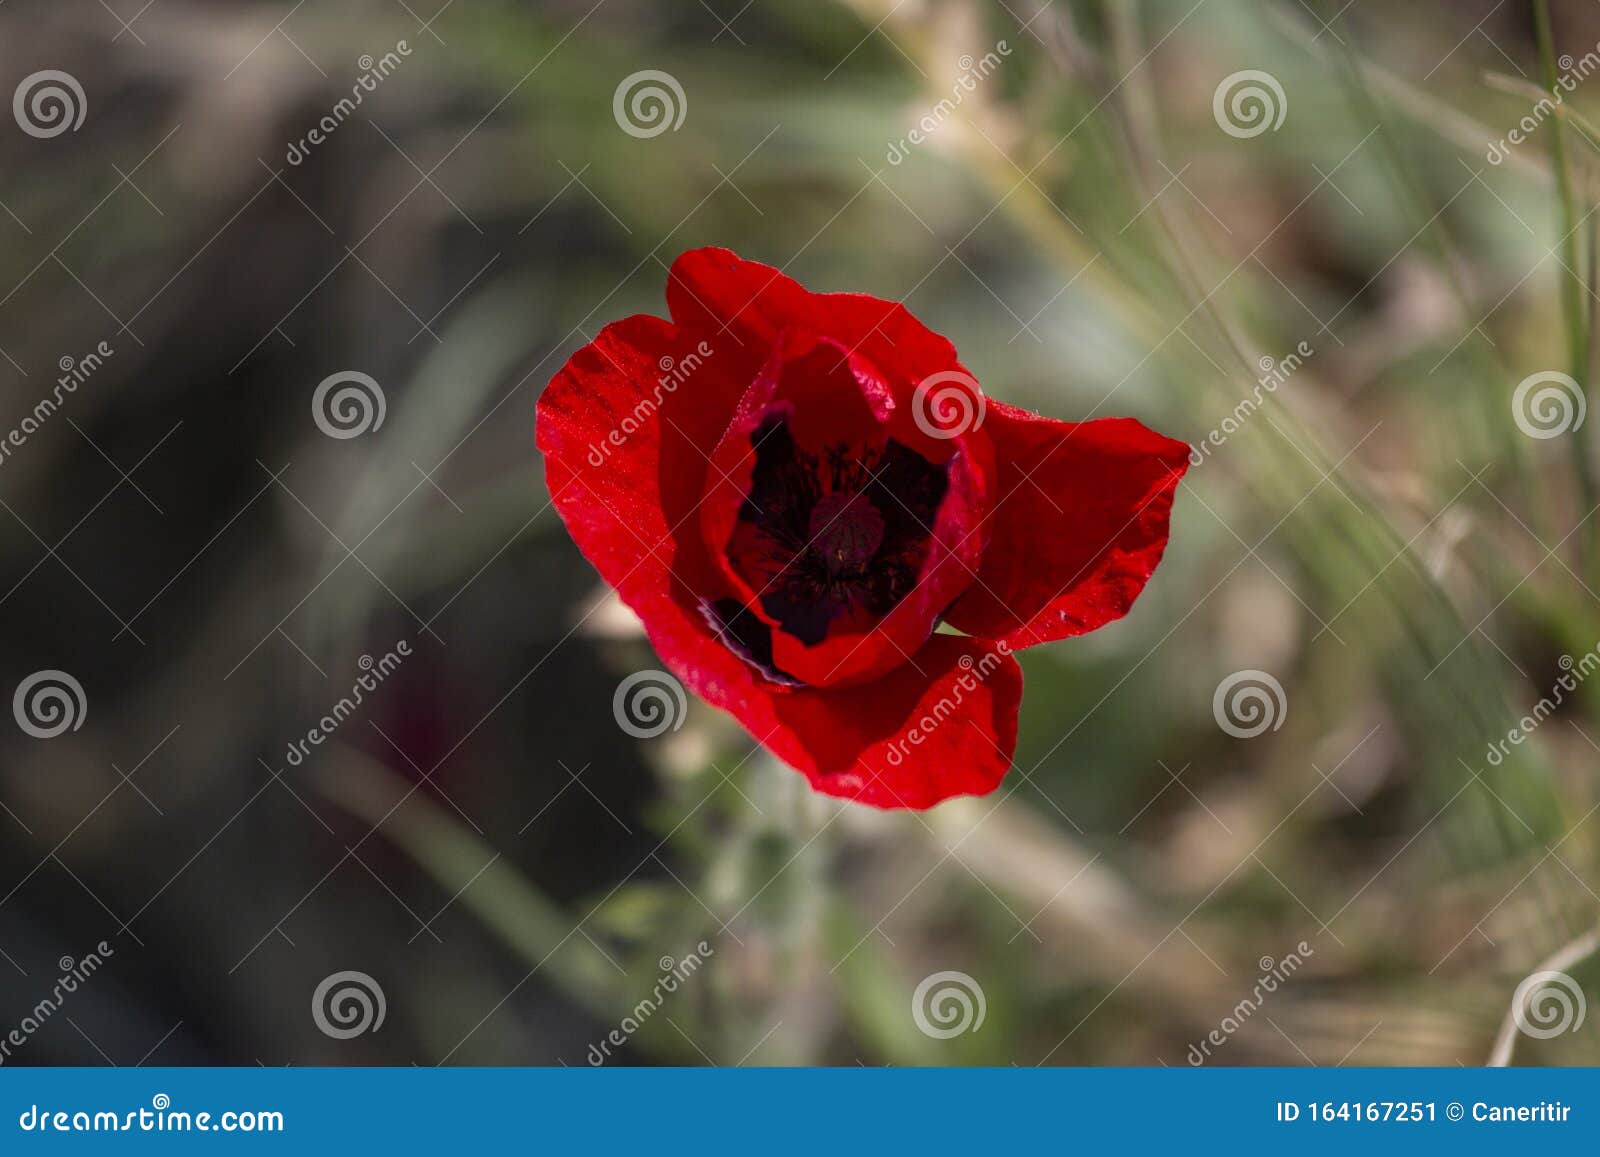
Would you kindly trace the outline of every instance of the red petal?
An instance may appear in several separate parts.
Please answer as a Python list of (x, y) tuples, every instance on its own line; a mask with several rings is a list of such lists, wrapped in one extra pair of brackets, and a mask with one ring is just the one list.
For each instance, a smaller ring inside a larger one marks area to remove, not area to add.
[(981, 430), (992, 440), (996, 465), (994, 503), (988, 522), (989, 540), (977, 581), (952, 607), (946, 620), (968, 634), (1001, 639), (1018, 648), (1085, 633), (1126, 615), (1160, 560), (1168, 540), (1168, 521), (1175, 488), (1189, 465), (1189, 448), (1128, 418), (1109, 418), (1080, 423), (1059, 422), (990, 400)]
[(768, 745), (806, 774), (815, 790), (883, 808), (927, 808), (956, 795), (982, 795), (996, 788), (1010, 766), (1015, 747), (1023, 673), (1005, 645), (986, 640), (942, 634), (933, 636), (909, 661), (874, 683), (844, 690), (805, 690), (771, 700), (779, 728)]
[(704, 446), (713, 446), (745, 383), (712, 346), (658, 318), (639, 315), (606, 326), (593, 342), (576, 352), (545, 389), (537, 404), (537, 444), (545, 456), (547, 483), (552, 501), (580, 549), (607, 582), (624, 595), (655, 568), (670, 569), (693, 586), (708, 567), (692, 514), (703, 492), (708, 465)]
[[(927, 531), (930, 551), (915, 587), (888, 614), (865, 629), (838, 628), (826, 639), (808, 645), (789, 635), (760, 604), (761, 591), (752, 589), (727, 562), (725, 549), (739, 528), (738, 512), (749, 492), (755, 457), (750, 438), (766, 412), (780, 397), (794, 403), (789, 421), (798, 438), (815, 450), (835, 439), (867, 438), (877, 425), (897, 429), (886, 420), (895, 405), (872, 367), (834, 342), (790, 329), (776, 338), (773, 358), (745, 393), (713, 456), (700, 518), (709, 554), (719, 563), (728, 586), (752, 613), (773, 628), (773, 666), (788, 675), (818, 687), (864, 682), (902, 664), (928, 639), (944, 610), (970, 585), (981, 555), (983, 536), (971, 533), (985, 508), (987, 475), (972, 454), (957, 460), (950, 469), (950, 489)], [(940, 459), (950, 456), (961, 443), (924, 439)]]
[(670, 270), (666, 296), (671, 315), (679, 325), (715, 333), (733, 333), (745, 343), (766, 349), (783, 329), (795, 326), (834, 340), (873, 363), (898, 388), (913, 387), (930, 374), (961, 369), (953, 343), (924, 326), (902, 304), (858, 293), (813, 293), (771, 266), (743, 259), (727, 249), (705, 248), (681, 253)]
[(640, 618), (663, 661), (697, 694), (745, 719), (760, 720), (772, 693), (764, 682), (714, 635), (700, 612), (700, 597), (717, 598), (721, 577), (705, 555), (695, 515), (708, 467), (702, 446), (713, 446), (745, 384), (718, 372), (714, 354), (651, 411), (640, 404), (655, 399), (662, 357), (684, 366), (700, 340), (653, 316), (637, 316), (606, 326), (592, 343), (578, 350), (547, 386), (537, 403), (537, 443), (544, 456), (550, 498), (581, 551)]
[(870, 685), (843, 690), (785, 690), (767, 682), (717, 638), (699, 610), (699, 596), (715, 597), (720, 576), (706, 558), (692, 513), (704, 487), (707, 464), (701, 446), (712, 446), (745, 385), (719, 372), (712, 356), (673, 391), (658, 391), (661, 357), (683, 365), (699, 339), (655, 318), (637, 316), (608, 326), (555, 376), (538, 401), (537, 434), (553, 502), (582, 552), (641, 619), (662, 661), (703, 699), (732, 713), (757, 739), (805, 774), (817, 790), (882, 807), (925, 808), (953, 795), (989, 792), (1006, 773), (1015, 743), (1022, 674), (1014, 659), (991, 643), (945, 635), (934, 635), (906, 664)]

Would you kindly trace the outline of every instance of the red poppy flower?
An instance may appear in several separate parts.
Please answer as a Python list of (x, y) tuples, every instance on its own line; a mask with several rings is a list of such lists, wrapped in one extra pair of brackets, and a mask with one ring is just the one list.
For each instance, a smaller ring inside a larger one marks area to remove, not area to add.
[(1125, 417), (1063, 423), (984, 398), (948, 340), (924, 327), (901, 305), (858, 294), (815, 294), (773, 269), (718, 248), (680, 255), (667, 281), (670, 322), (642, 314), (608, 325), (558, 372), (538, 401), (537, 432), (552, 500), (580, 549), (639, 617), (663, 662), (698, 695), (726, 711), (821, 791), (881, 807), (926, 808), (954, 795), (986, 793), (997, 786), (1012, 762), (1023, 678), (1012, 650), (1088, 632), (1126, 614), (1163, 555), (1174, 488), (1188, 466), (1188, 448)]

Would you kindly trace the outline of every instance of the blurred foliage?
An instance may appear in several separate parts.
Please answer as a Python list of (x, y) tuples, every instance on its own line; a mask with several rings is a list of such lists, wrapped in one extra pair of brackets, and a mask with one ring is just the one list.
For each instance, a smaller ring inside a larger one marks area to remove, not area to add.
[[(1600, 43), (1600, 9), (1556, 0), (1543, 60), (1534, 4), (1207, 0), (806, 0), (424, 4), (158, 1), (123, 30), (105, 8), (13, 0), (0, 9), (0, 76), (69, 70), (89, 93), (84, 128), (49, 140), (0, 132), (0, 428), (10, 429), (49, 391), (55, 364), (108, 340), (117, 352), (0, 470), (1, 687), (45, 666), (73, 671), (89, 693), (88, 725), (55, 741), (1, 737), (0, 1025), (32, 1008), (56, 959), (110, 938), (116, 965), (17, 1059), (181, 1063), (579, 1063), (655, 984), (661, 959), (714, 943), (713, 965), (633, 1035), (619, 1059), (639, 1063), (1170, 1063), (1227, 1017), (1269, 964), (1308, 943), (1307, 966), (1215, 1054), (1214, 1063), (1483, 1063), (1520, 979), (1596, 927), (1598, 699), (1589, 686), (1499, 761), (1487, 754), (1599, 639), (1591, 423), (1550, 441), (1525, 437), (1513, 419), (1512, 390), (1538, 370), (1592, 379), (1599, 96), (1583, 87), (1500, 164), (1486, 159), (1559, 71)], [(1198, 445), (1255, 392), (1263, 401), (1184, 481), (1167, 560), (1132, 616), (1092, 636), (1030, 651), (1017, 765), (995, 796), (883, 815), (814, 796), (714, 710), (660, 741), (629, 740), (609, 714), (616, 681), (655, 659), (548, 510), (531, 433), (537, 392), (568, 355), (616, 316), (659, 312), (670, 259), (700, 244), (725, 245), (812, 285), (899, 299), (954, 342), (993, 396), (1067, 419), (1127, 413)], [(318, 1034), (305, 1008), (318, 979), (348, 967), (379, 977), (390, 1003), (383, 1031), (343, 1043)], [(400, 637), (418, 655), (304, 767), (285, 766), (283, 750)], [(317, 382), (354, 367), (384, 383), (385, 426), (351, 442), (323, 438), (308, 410)], [(944, 1041), (917, 1031), (910, 1004), (919, 980), (943, 969), (969, 973), (987, 996), (983, 1028)], [(644, 141), (619, 130), (611, 100), (621, 78), (646, 67), (670, 72), (687, 94), (682, 128)], [(1246, 667), (1271, 672), (1287, 691), (1281, 728), (1235, 740), (1211, 716), (1218, 682)], [(1282, 128), (1241, 139), (1221, 130), (1212, 94), (1245, 68), (1272, 74), (1288, 105)], [(301, 165), (283, 159), (361, 72), (403, 38), (412, 55)], [(888, 153), (1002, 40), (1004, 60), (899, 164)], [(1517, 1042), (1516, 1062), (1600, 1062), (1593, 1032)], [(1255, 386), (1304, 342), (1314, 351), (1276, 391)], [(1568, 965), (1593, 997), (1600, 975), (1586, 957)]]

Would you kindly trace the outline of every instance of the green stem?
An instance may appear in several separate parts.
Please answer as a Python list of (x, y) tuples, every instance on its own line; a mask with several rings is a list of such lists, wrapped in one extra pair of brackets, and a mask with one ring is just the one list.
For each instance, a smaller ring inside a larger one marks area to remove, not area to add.
[[(1562, 278), (1563, 306), (1567, 321), (1570, 373), (1586, 396), (1589, 392), (1589, 312), (1585, 305), (1586, 284), (1581, 269), (1580, 243), (1578, 233), (1584, 219), (1578, 213), (1566, 149), (1564, 120), (1558, 116), (1550, 127), (1551, 153), (1555, 173), (1563, 234), (1560, 241), (1567, 276)], [(1548, 0), (1535, 0), (1534, 7), (1543, 80), (1553, 100), (1559, 101), (1555, 55)], [(1595, 506), (1595, 485), (1584, 436), (1573, 430), (1569, 440), (1582, 508), (1585, 514)], [(1595, 535), (1591, 526), (1583, 533), (1585, 570), (1594, 558)]]
[[(1562, 218), (1563, 234), (1561, 241), (1564, 262), (1571, 277), (1563, 282), (1563, 304), (1567, 316), (1569, 347), (1572, 365), (1580, 369), (1585, 365), (1582, 280), (1579, 274), (1579, 251), (1576, 233), (1579, 221), (1561, 122), (1559, 117), (1550, 132), (1551, 151)], [(1536, 0), (1534, 4), (1541, 64), (1545, 86), (1554, 100), (1559, 98), (1553, 40), (1547, 0)]]

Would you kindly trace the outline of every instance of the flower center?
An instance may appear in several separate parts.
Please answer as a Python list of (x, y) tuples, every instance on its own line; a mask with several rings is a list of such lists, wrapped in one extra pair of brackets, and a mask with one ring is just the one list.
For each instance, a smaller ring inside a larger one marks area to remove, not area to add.
[[(862, 632), (889, 613), (915, 586), (929, 551), (930, 531), (948, 486), (947, 470), (891, 438), (805, 447), (798, 443), (783, 414), (773, 414), (750, 436), (756, 457), (750, 487), (725, 550), (729, 562), (779, 628), (809, 647), (820, 643), (836, 628)], [(721, 615), (736, 651), (755, 653), (763, 649), (751, 640), (750, 615), (733, 623)]]
[(821, 558), (830, 575), (836, 577), (861, 570), (873, 559), (884, 539), (886, 525), (883, 517), (871, 500), (861, 493), (849, 494), (835, 492), (820, 499), (812, 511), (809, 520), (811, 547)]

